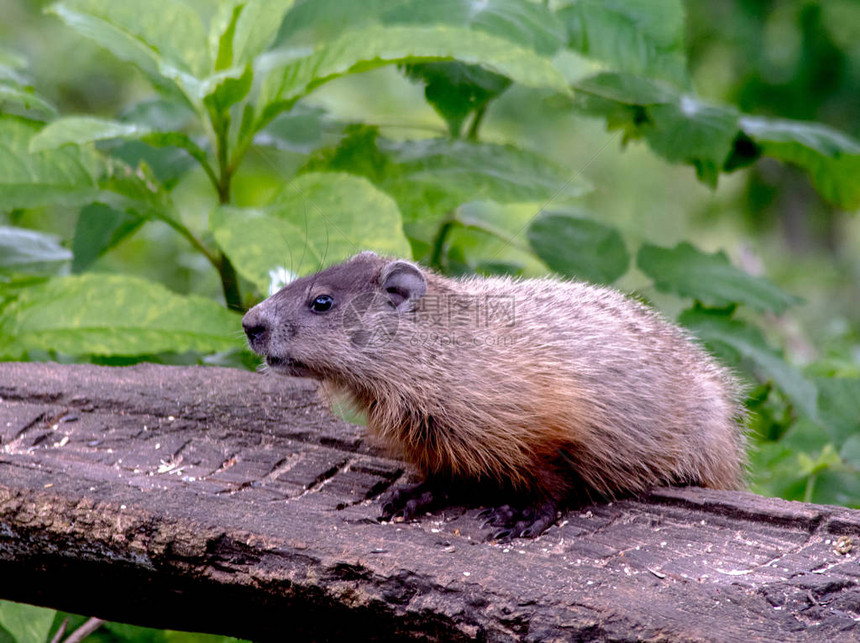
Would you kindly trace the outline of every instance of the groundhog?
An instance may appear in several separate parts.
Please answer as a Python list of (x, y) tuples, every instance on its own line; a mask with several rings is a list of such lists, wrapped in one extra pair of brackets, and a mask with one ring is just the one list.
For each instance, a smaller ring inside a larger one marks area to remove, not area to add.
[(382, 519), (409, 518), (447, 502), (452, 491), (489, 490), (502, 505), (486, 511), (487, 523), (498, 528), (495, 538), (530, 537), (543, 532), (572, 498), (612, 498), (642, 492), (655, 485), (697, 485), (728, 490), (742, 487), (745, 469), (745, 437), (740, 383), (685, 332), (649, 307), (613, 289), (570, 280), (491, 277), (447, 278), (409, 261), (363, 252), (343, 263), (296, 280), (248, 312), (242, 322), (251, 347), (276, 374), (317, 378), (328, 396), (348, 399), (366, 414), (369, 431), (394, 454), (415, 466), (423, 482), (391, 493), (383, 506)]

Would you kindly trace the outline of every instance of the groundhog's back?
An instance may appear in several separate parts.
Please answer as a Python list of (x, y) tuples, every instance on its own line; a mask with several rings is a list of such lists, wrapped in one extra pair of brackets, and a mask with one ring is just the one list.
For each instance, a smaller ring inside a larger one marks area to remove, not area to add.
[(496, 278), (450, 280), (431, 274), (427, 294), (412, 323), (402, 324), (398, 346), (401, 368), (396, 380), (421, 417), (430, 418), (441, 437), (425, 449), (410, 431), (393, 430), (399, 412), (381, 405), (375, 427), (399, 452), (429, 475), (447, 469), (465, 477), (489, 475), (528, 487), (532, 471), (549, 471), (544, 486), (557, 485), (569, 467), (594, 490), (611, 496), (665, 483), (687, 483), (718, 488), (737, 488), (743, 484), (745, 443), (738, 381), (687, 334), (648, 307), (612, 289), (574, 282)]

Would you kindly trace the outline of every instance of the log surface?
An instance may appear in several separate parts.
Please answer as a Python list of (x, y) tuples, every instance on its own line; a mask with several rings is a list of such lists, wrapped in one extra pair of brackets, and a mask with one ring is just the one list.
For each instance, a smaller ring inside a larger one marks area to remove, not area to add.
[(205, 631), (258, 640), (412, 639), (509, 641), (589, 640), (830, 641), (860, 640), (860, 511), (783, 501), (749, 494), (692, 489), (660, 489), (645, 497), (570, 511), (541, 537), (505, 545), (485, 542), (477, 508), (452, 508), (412, 523), (378, 523), (379, 495), (404, 480), (404, 464), (383, 457), (364, 440), (362, 429), (334, 418), (317, 399), (313, 383), (226, 369), (142, 365), (124, 368), (0, 362), (0, 597), (149, 626)]

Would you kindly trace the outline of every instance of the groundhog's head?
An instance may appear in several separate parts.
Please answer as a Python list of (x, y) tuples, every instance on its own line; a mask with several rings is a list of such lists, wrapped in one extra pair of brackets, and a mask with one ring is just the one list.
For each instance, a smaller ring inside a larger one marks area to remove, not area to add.
[(360, 374), (356, 366), (366, 362), (372, 353), (385, 349), (397, 339), (398, 327), (409, 322), (405, 316), (414, 310), (419, 299), (427, 292), (427, 282), (424, 273), (414, 264), (403, 260), (382, 258), (371, 252), (364, 252), (343, 263), (294, 281), (269, 298), (248, 311), (243, 320), (243, 326), (252, 350), (264, 356), (269, 367), (281, 374), (326, 379)]

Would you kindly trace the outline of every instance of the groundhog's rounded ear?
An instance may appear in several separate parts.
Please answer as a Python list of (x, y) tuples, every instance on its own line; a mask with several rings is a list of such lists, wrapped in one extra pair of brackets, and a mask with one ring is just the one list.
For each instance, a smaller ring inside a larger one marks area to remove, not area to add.
[(382, 290), (386, 293), (394, 307), (399, 311), (408, 310), (414, 302), (421, 298), (426, 293), (427, 287), (426, 278), (422, 271), (415, 265), (407, 261), (397, 260), (386, 265), (381, 274), (380, 279)]

